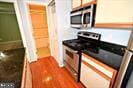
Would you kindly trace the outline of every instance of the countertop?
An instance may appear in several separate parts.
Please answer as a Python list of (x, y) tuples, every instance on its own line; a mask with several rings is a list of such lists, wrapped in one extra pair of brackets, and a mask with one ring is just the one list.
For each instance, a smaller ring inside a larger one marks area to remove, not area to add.
[(101, 62), (102, 62), (107, 65), (108, 65), (113, 68), (117, 70), (119, 69), (122, 59), (122, 56), (120, 55), (115, 54), (111, 52), (107, 51), (103, 49), (99, 49), (98, 53), (94, 53), (88, 50), (85, 50), (82, 52), (90, 56), (91, 56), (96, 59), (100, 61)]
[[(117, 70), (119, 70), (122, 59), (124, 55), (124, 48), (126, 47), (120, 46), (115, 45), (114, 47), (111, 45), (107, 45), (109, 44), (102, 43), (101, 46), (97, 47), (99, 48), (94, 49), (88, 48), (83, 50), (82, 52), (90, 56), (103, 63)], [(107, 46), (109, 47), (104, 47)]]
[(20, 88), (21, 84), (22, 75), (23, 69), (24, 59), (25, 53), (25, 49), (23, 48), (16, 48), (18, 49), (13, 49), (9, 50), (1, 51), (0, 56), (0, 85), (1, 83), (5, 83), (14, 84), (12, 85), (16, 87), (14, 88)]

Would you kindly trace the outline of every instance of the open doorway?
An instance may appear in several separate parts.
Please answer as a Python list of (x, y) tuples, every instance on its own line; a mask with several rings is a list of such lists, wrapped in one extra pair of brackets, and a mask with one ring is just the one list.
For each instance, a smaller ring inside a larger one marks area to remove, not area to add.
[(36, 51), (38, 58), (40, 58), (50, 56), (49, 41), (48, 29), (47, 20), (46, 7), (41, 5), (36, 5), (30, 4), (28, 5), (29, 9), (29, 15), (31, 19), (32, 25), (32, 34), (35, 42), (37, 53)]

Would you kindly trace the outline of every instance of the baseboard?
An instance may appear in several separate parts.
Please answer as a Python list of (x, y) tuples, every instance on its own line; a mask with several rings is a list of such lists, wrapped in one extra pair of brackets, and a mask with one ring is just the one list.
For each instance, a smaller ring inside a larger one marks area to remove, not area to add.
[(30, 60), (29, 63), (31, 63), (37, 61), (37, 58), (36, 60), (34, 59), (32, 60)]
[(59, 64), (59, 67), (64, 67), (64, 64)]

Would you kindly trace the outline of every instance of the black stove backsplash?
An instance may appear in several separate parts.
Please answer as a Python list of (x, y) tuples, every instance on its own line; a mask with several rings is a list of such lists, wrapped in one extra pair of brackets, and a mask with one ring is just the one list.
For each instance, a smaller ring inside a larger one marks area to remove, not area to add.
[(123, 46), (119, 45), (106, 42), (101, 41), (100, 44), (100, 48), (104, 49), (105, 50), (109, 51), (113, 53), (118, 54), (123, 56), (124, 55), (126, 46)]

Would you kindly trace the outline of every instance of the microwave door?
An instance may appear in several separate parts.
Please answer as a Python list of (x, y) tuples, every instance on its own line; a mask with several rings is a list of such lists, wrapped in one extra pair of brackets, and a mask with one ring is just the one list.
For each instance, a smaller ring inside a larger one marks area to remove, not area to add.
[(71, 12), (71, 19), (70, 17), (71, 21), (71, 27), (77, 28), (81, 28), (82, 26), (82, 11), (75, 11), (77, 12), (73, 11), (75, 12)]
[(71, 16), (71, 26), (77, 28), (81, 28), (82, 26), (82, 14), (77, 15)]
[(88, 13), (84, 13), (83, 20), (83, 27), (88, 28), (86, 27), (91, 27), (91, 23), (90, 16), (90, 12), (86, 12)]

